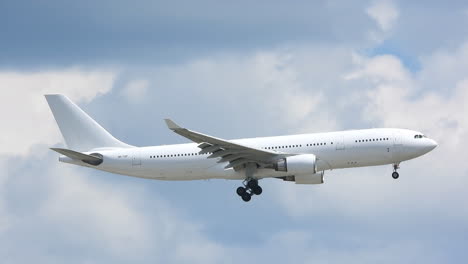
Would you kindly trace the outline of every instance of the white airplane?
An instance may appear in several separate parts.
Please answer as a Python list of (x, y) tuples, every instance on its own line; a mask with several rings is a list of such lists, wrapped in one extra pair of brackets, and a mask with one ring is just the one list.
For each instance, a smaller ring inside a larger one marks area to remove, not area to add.
[(68, 148), (50, 148), (61, 154), (59, 161), (124, 175), (159, 180), (242, 179), (244, 184), (235, 191), (245, 202), (250, 201), (252, 196), (262, 194), (262, 189), (257, 182), (261, 178), (276, 178), (301, 184), (324, 184), (324, 170), (393, 164), (392, 178), (396, 179), (400, 176), (397, 171), (401, 162), (419, 157), (433, 150), (437, 145), (436, 141), (428, 138), (420, 132), (405, 129), (385, 128), (343, 131), (337, 132), (226, 140), (207, 135), (181, 127), (169, 119), (165, 119), (168, 128), (174, 132), (194, 142), (195, 143), (142, 147), (135, 147), (119, 141), (64, 95), (45, 95), (45, 96)]

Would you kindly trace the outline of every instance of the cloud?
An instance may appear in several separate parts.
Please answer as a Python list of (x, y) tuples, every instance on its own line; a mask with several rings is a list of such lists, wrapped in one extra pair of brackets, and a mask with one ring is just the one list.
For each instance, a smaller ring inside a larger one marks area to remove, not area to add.
[(61, 93), (66, 95), (77, 102), (88, 102), (93, 98), (99, 95), (106, 93), (111, 89), (115, 79), (116, 73), (110, 70), (84, 70), (77, 68), (73, 68), (55, 71), (25, 72), (4, 71), (0, 73), (0, 83), (3, 88), (0, 100), (0, 119), (4, 120), (5, 124), (2, 131), (0, 155), (27, 155), (32, 145), (43, 143), (51, 145), (58, 143), (61, 139), (60, 135), (43, 95), (49, 93)]
[(447, 48), (442, 48), (440, 47), (433, 52), (432, 53), (421, 56), (421, 62), (425, 67), (416, 76), (420, 85), (420, 89), (435, 91), (441, 94), (446, 93), (451, 93), (460, 81), (462, 80), (466, 73), (466, 69), (468, 66), (468, 43), (465, 39), (465, 41), (451, 49)]
[[(50, 6), (54, 6), (54, 10), (39, 4), (30, 4), (30, 9), (25, 10), (19, 3), (5, 3), (0, 11), (0, 29), (4, 34), (0, 55), (0, 64), (7, 67), (53, 65), (61, 65), (122, 63), (126, 65), (152, 66), (156, 64), (164, 65), (204, 57), (213, 53), (237, 51), (241, 52), (266, 49), (294, 41), (303, 42), (342, 42), (346, 41), (359, 42), (366, 38), (363, 28), (367, 28), (367, 16), (362, 10), (366, 1), (343, 2), (323, 1), (302, 1), (292, 4), (280, 1), (269, 2), (267, 9), (263, 2), (239, 1), (228, 7), (223, 3), (208, 0), (199, 1), (195, 4), (188, 1), (142, 1), (137, 5), (122, 1), (81, 1), (71, 5), (55, 0), (51, 0)], [(37, 45), (31, 46), (31, 41)], [(335, 17), (340, 19), (329, 19)]]
[(365, 10), (367, 15), (377, 24), (378, 30), (373, 29), (368, 31), (367, 35), (368, 39), (372, 43), (371, 47), (375, 47), (377, 45), (383, 43), (387, 39), (393, 34), (395, 25), (399, 16), (399, 11), (398, 9), (392, 0), (374, 0)]
[[(416, 160), (402, 163), (400, 173), (403, 177), (396, 182), (390, 178), (391, 167), (379, 167), (331, 171), (326, 173), (326, 184), (322, 186), (305, 186), (285, 185), (277, 183), (271, 185), (279, 195), (273, 197), (293, 218), (304, 219), (330, 214), (326, 217), (343, 217), (356, 221), (378, 226), (397, 215), (407, 215), (406, 224), (400, 223), (400, 227), (407, 228), (422, 219), (435, 214), (438, 222), (454, 223), (460, 225), (468, 219), (468, 213), (461, 201), (468, 199), (463, 187), (468, 184), (468, 167), (464, 161), (468, 151), (460, 147), (468, 144), (468, 125), (466, 117), (468, 110), (465, 103), (468, 99), (468, 80), (461, 70), (468, 61), (468, 57), (463, 56), (466, 42), (454, 51), (428, 55), (421, 66), (421, 72), (412, 72), (404, 66), (400, 58), (392, 55), (382, 55), (355, 58), (356, 65), (355, 70), (345, 76), (346, 81), (359, 83), (363, 90), (354, 92), (362, 95), (360, 102), (365, 106), (360, 113), (362, 119), (378, 127), (393, 127), (419, 130), (438, 141), (439, 147), (434, 151)], [(443, 80), (453, 85), (437, 90), (425, 89), (425, 84), (438, 79)], [(439, 59), (447, 63), (435, 64)]]
[[(202, 227), (194, 221), (190, 221), (161, 196), (151, 192), (147, 186), (149, 182), (139, 183), (135, 180), (121, 176), (121, 180), (115, 179), (116, 175), (102, 175), (105, 179), (98, 179), (93, 171), (57, 163), (55, 155), (47, 155), (39, 158), (7, 159), (10, 163), (14, 159), (17, 165), (8, 169), (8, 181), (0, 186), (3, 190), (0, 201), (4, 205), (0, 211), (1, 216), (0, 242), (2, 246), (0, 257), (7, 262), (16, 263), (24, 263), (33, 261), (46, 262), (61, 262), (68, 260), (73, 263), (112, 261), (114, 263), (145, 262), (149, 260), (166, 263), (185, 263), (195, 260), (207, 263), (219, 263), (226, 256), (225, 249), (204, 235)], [(1, 168), (0, 176), (4, 176), (5, 168)], [(28, 254), (24, 254), (24, 248), (28, 248)]]
[(389, 0), (375, 0), (366, 10), (366, 12), (371, 18), (375, 20), (382, 32), (387, 32), (391, 30), (399, 16), (399, 12), (393, 1)]
[[(334, 240), (327, 239), (327, 234), (310, 233), (308, 230), (294, 229), (287, 231), (277, 232), (271, 236), (261, 248), (255, 251), (266, 254), (268, 263), (282, 263), (290, 261), (296, 263), (396, 263), (410, 263), (424, 259), (425, 262), (432, 263), (437, 263), (442, 260), (439, 254), (435, 252), (428, 257), (426, 253), (427, 245), (416, 241), (391, 241), (387, 236), (387, 241), (383, 238), (377, 239), (349, 236), (345, 230), (338, 240)], [(288, 254), (283, 254), (271, 248), (281, 248), (283, 252), (288, 252)], [(336, 243), (333, 247), (330, 243)]]
[[(466, 35), (446, 25), (456, 24), (446, 15), (441, 19), (420, 19), (421, 8), (415, 8), (416, 14), (405, 8), (404, 17), (392, 1), (374, 1), (366, 11), (378, 27), (374, 36), (380, 40), (391, 36), (396, 45), (403, 43), (392, 34), (411, 35), (411, 39), (403, 42), (416, 47), (410, 56), (421, 58), (421, 70), (409, 69), (403, 58), (395, 55), (368, 56), (352, 47), (363, 47), (362, 32), (368, 32), (368, 19), (362, 5), (325, 2), (341, 8), (295, 7), (302, 15), (293, 12), (276, 27), (267, 22), (286, 10), (278, 8), (262, 17), (257, 16), (261, 3), (245, 16), (244, 8), (235, 9), (244, 18), (240, 20), (226, 10), (212, 13), (209, 20), (200, 12), (187, 29), (187, 23), (156, 23), (164, 26), (163, 33), (158, 26), (152, 35), (146, 31), (155, 17), (151, 9), (141, 8), (148, 16), (117, 13), (117, 21), (104, 19), (98, 7), (84, 20), (78, 15), (66, 21), (79, 21), (80, 30), (95, 37), (88, 48), (77, 49), (75, 41), (80, 32), (64, 28), (75, 35), (64, 42), (42, 38), (44, 34), (35, 32), (41, 38), (36, 46), (48, 49), (24, 49), (20, 46), (31, 42), (20, 39), (16, 44), (22, 56), (41, 65), (44, 61), (29, 54), (40, 54), (53, 62), (89, 60), (89, 56), (118, 58), (128, 63), (129, 56), (137, 65), (125, 65), (126, 70), (133, 67), (133, 74), (98, 69), (94, 70), (74, 69), (32, 72), (2, 72), (0, 82), (5, 91), (1, 119), (5, 120), (0, 163), (0, 258), (8, 262), (144, 263), (241, 262), (247, 256), (251, 261), (271, 262), (371, 263), (458, 262), (466, 258), (464, 246), (468, 213), (465, 205), (468, 168), (465, 163), (467, 139), (466, 121), (467, 81), (465, 75), (468, 62), (466, 44), (422, 54), (431, 45), (446, 45), (438, 41), (442, 32), (446, 39)], [(56, 163), (56, 154), (47, 152), (48, 147), (62, 141), (42, 93), (55, 91), (65, 93), (79, 103), (89, 103), (99, 96), (99, 111), (113, 113), (102, 116), (123, 130), (126, 136), (150, 143), (168, 143), (177, 138), (166, 131), (162, 122), (156, 131), (154, 122), (143, 122), (140, 115), (178, 116), (209, 134), (222, 136), (245, 137), (381, 126), (410, 127), (438, 140), (440, 146), (428, 155), (402, 164), (400, 180), (396, 181), (390, 178), (391, 167), (382, 167), (326, 171), (326, 184), (318, 186), (300, 186), (276, 180), (262, 180), (265, 193), (249, 204), (241, 203), (233, 191), (238, 182), (165, 183), (124, 177)], [(174, 48), (170, 53), (145, 37), (162, 36), (167, 45), (173, 47), (181, 35), (196, 57), (171, 58), (183, 48)], [(118, 93), (109, 93), (118, 78), (126, 74), (129, 80)], [(426, 24), (434, 20), (441, 31), (420, 31), (421, 25), (413, 22), (419, 20)], [(203, 27), (212, 17), (226, 35), (212, 34), (213, 27)], [(310, 41), (304, 46), (292, 45), (270, 48), (285, 40)], [(159, 52), (171, 57), (154, 66), (154, 56)], [(233, 48), (245, 39), (255, 35), (248, 47)], [(413, 35), (396, 26), (397, 22), (416, 29)], [(6, 63), (16, 62), (15, 58), (0, 54)], [(60, 29), (41, 26), (49, 32), (61, 33)], [(108, 27), (121, 33), (110, 38)], [(96, 17), (106, 23), (88, 24), (83, 21), (96, 21)], [(122, 119), (126, 128), (140, 126), (137, 132), (123, 128)], [(60, 55), (54, 45), (65, 47)], [(137, 27), (128, 21), (138, 17)], [(73, 14), (65, 12), (54, 12), (65, 17)], [(139, 28), (144, 29), (144, 34), (133, 33)], [(122, 104), (118, 109), (112, 107), (116, 101)], [(51, 21), (29, 19), (54, 25)], [(215, 52), (216, 47), (222, 47), (223, 53)], [(309, 31), (312, 24), (322, 25)], [(190, 34), (175, 30), (182, 27)], [(338, 14), (341, 19), (329, 23)], [(319, 10), (313, 17), (309, 10)], [(212, 35), (222, 40), (213, 42)], [(186, 20), (186, 13), (177, 18)], [(458, 34), (448, 34), (451, 28)], [(197, 51), (207, 49), (208, 54)], [(425, 34), (431, 38), (420, 39)]]
[(132, 81), (131, 81), (125, 86), (121, 92), (122, 97), (123, 96), (132, 103), (139, 103), (143, 101), (146, 98), (149, 86), (149, 82), (146, 80), (134, 80)]
[(48, 171), (49, 175), (44, 183), (50, 191), (46, 196), (45, 201), (40, 206), (39, 217), (43, 218), (48, 224), (56, 226), (56, 231), (61, 233), (66, 239), (82, 245), (92, 243), (97, 247), (107, 251), (114, 255), (127, 258), (147, 251), (149, 246), (153, 241), (147, 232), (151, 225), (146, 220), (145, 215), (139, 212), (126, 191), (118, 187), (112, 190), (111, 186), (81, 176), (84, 172), (55, 164), (47, 164), (53, 169)]
[[(185, 263), (195, 260), (205, 263), (218, 263), (223, 260), (225, 249), (209, 239), (202, 233), (202, 227), (191, 221), (186, 221), (182, 214), (174, 209), (163, 199), (145, 189), (146, 184), (137, 184), (131, 181), (110, 180), (117, 176), (112, 174), (108, 180), (95, 179), (97, 172), (58, 163), (56, 154), (48, 151), (48, 147), (61, 141), (56, 125), (43, 97), (44, 93), (64, 93), (76, 102), (90, 102), (100, 95), (110, 92), (117, 76), (117, 72), (102, 70), (85, 71), (78, 69), (69, 69), (34, 73), (0, 72), (0, 85), (11, 88), (4, 92), (1, 103), (2, 118), (8, 121), (2, 128), (4, 139), (0, 162), (0, 243), (3, 247), (0, 251), (0, 258), (9, 263), (44, 262), (54, 262), (91, 263), (113, 260), (112, 263), (126, 263), (130, 261), (143, 262), (150, 258), (159, 262)], [(28, 254), (24, 254), (24, 248), (28, 249)]]
[[(153, 77), (148, 80), (165, 88), (151, 90), (148, 95), (152, 98), (170, 98), (172, 100), (157, 102), (163, 111), (174, 111), (173, 109), (190, 109), (191, 113), (198, 118), (205, 116), (223, 118), (227, 116), (235, 122), (245, 123), (237, 128), (246, 133), (245, 127), (253, 126), (261, 131), (263, 127), (267, 136), (274, 131), (278, 133), (298, 133), (316, 131), (327, 131), (337, 129), (341, 120), (336, 119), (335, 111), (346, 112), (350, 104), (349, 97), (331, 97), (338, 89), (341, 94), (349, 94), (349, 87), (343, 86), (345, 80), (339, 76), (351, 70), (352, 58), (348, 48), (339, 46), (317, 46), (310, 47), (296, 47), (288, 49), (276, 49), (245, 54), (222, 54), (195, 60), (180, 64), (153, 68), (147, 74)], [(180, 113), (164, 113), (169, 116), (187, 116), (187, 111)], [(181, 97), (174, 97), (173, 94), (185, 94)], [(214, 111), (203, 111), (208, 107)], [(247, 132), (245, 136), (253, 136)]]
[(409, 82), (410, 78), (408, 70), (404, 68), (403, 64), (401, 62), (397, 57), (390, 55), (381, 55), (373, 57), (369, 59), (355, 55), (354, 60), (360, 69), (356, 70), (349, 74), (344, 77), (346, 80), (365, 79), (370, 81), (373, 83), (378, 83), (383, 81), (394, 82)]

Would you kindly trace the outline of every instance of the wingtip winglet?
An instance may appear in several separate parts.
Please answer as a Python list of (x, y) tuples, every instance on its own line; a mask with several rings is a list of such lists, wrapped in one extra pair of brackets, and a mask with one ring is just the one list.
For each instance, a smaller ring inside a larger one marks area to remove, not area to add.
[(170, 119), (164, 119), (168, 128), (172, 130), (178, 129), (182, 128)]
[(63, 149), (60, 148), (50, 148), (48, 149), (52, 150), (56, 152), (57, 152), (61, 153), (59, 151)]

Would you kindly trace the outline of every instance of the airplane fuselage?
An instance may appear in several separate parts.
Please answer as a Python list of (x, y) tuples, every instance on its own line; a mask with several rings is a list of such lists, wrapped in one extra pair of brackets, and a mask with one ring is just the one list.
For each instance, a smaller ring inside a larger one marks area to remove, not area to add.
[[(317, 171), (322, 171), (335, 169), (394, 164), (421, 156), (438, 146), (435, 141), (424, 136), (420, 132), (403, 129), (382, 128), (378, 129), (352, 130), (336, 132), (253, 138), (230, 140), (232, 142), (255, 148), (268, 150), (280, 153), (309, 154), (315, 155), (317, 159)], [(98, 166), (94, 166), (62, 156), (61, 161), (114, 173), (144, 178), (163, 180), (235, 179), (245, 179), (245, 173), (231, 168), (225, 170), (226, 162), (218, 163), (219, 158), (207, 158), (211, 153), (199, 154), (200, 149), (196, 143), (183, 144), (128, 148), (97, 149), (87, 153), (99, 152), (103, 157), (103, 162)], [(270, 168), (259, 168), (255, 174), (255, 178), (282, 177), (291, 175), (287, 172), (277, 171)]]

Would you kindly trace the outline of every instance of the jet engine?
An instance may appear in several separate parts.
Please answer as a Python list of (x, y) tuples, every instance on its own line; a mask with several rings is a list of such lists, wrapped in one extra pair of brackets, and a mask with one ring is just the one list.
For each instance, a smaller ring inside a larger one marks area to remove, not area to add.
[(287, 172), (290, 176), (280, 177), (280, 178), (286, 181), (294, 181), (298, 184), (320, 184), (324, 183), (323, 177), (324, 173), (322, 172), (317, 173), (316, 168), (316, 156), (312, 154), (303, 154), (289, 157), (279, 160), (274, 166), (275, 171)]
[(275, 171), (287, 172), (292, 175), (310, 175), (316, 173), (316, 156), (312, 154), (303, 154), (289, 157), (279, 160), (274, 166)]

